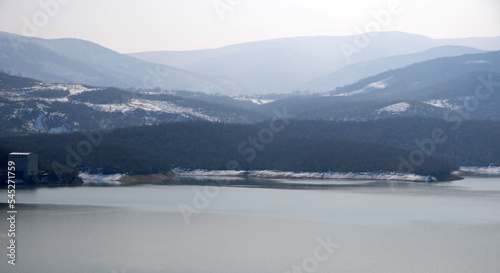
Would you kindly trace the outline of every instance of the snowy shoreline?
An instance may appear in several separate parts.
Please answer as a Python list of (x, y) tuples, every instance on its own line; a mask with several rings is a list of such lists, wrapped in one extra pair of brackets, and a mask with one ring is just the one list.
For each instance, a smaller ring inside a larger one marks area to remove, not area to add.
[(138, 175), (116, 174), (92, 174), (84, 172), (79, 174), (79, 178), (83, 181), (85, 185), (93, 186), (119, 185), (145, 183), (159, 182), (167, 180), (174, 177), (173, 173), (167, 174), (160, 174)]
[[(184, 177), (210, 177), (233, 178), (242, 178), (246, 177), (272, 179), (312, 179), (335, 180), (393, 180), (413, 182), (437, 182), (436, 178), (432, 176), (427, 176), (405, 173), (388, 172), (378, 173), (363, 172), (357, 173), (352, 172), (348, 173), (336, 172), (290, 172), (263, 170), (255, 171), (231, 170), (186, 170), (177, 168), (172, 171), (175, 176)], [(83, 180), (86, 185), (99, 185), (103, 184), (112, 185), (120, 185), (128, 175), (122, 174), (111, 174), (107, 175), (99, 174), (80, 173), (79, 177)], [(475, 174), (491, 174), (500, 175), (500, 167), (461, 166), (459, 171)]]
[(120, 185), (120, 179), (124, 178), (127, 175), (121, 174), (111, 174), (107, 175), (101, 174), (91, 174), (84, 172), (78, 175), (81, 180), (87, 185)]
[(282, 178), (289, 179), (324, 179), (337, 180), (341, 179), (362, 180), (394, 180), (416, 182), (434, 182), (438, 180), (435, 177), (404, 173), (387, 172), (383, 173), (370, 173), (366, 172), (360, 173), (321, 172), (293, 172), (271, 171), (267, 170), (253, 171), (223, 170), (194, 170), (190, 171), (179, 169), (174, 169), (173, 171), (176, 176), (195, 177), (246, 177), (263, 178), (278, 179)]

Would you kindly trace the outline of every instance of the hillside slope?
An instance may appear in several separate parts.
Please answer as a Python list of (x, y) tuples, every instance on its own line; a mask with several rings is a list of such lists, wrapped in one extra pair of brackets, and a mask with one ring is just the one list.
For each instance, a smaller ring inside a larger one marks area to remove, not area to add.
[(311, 92), (324, 92), (331, 91), (339, 87), (355, 83), (361, 80), (387, 71), (405, 67), (409, 65), (426, 61), (438, 58), (456, 56), (468, 54), (475, 54), (482, 53), (483, 51), (468, 47), (452, 46), (442, 46), (429, 49), (422, 52), (411, 54), (394, 56), (351, 65), (324, 76), (319, 77), (308, 81), (296, 87), (297, 90), (307, 90)]
[(265, 116), (251, 110), (239, 107), (237, 102), (228, 97), (216, 96), (211, 96), (212, 101), (196, 99), (195, 93), (191, 98), (178, 96), (175, 92), (153, 93), (144, 92), (134, 93), (115, 88), (104, 88), (71, 84), (48, 84), (31, 79), (13, 76), (0, 72), (0, 135), (19, 135), (37, 133), (65, 133), (86, 130), (103, 129), (111, 127), (123, 127), (154, 124), (162, 122), (171, 122), (193, 120), (207, 120), (216, 122), (239, 123), (246, 123), (264, 120)]
[(401, 116), (413, 117), (418, 116), (444, 119), (451, 112), (459, 113), (466, 118), (500, 120), (500, 51), (435, 59), (386, 72), (362, 80), (357, 83), (338, 88), (328, 93), (317, 95), (291, 97), (260, 106), (261, 111), (270, 112), (273, 107), (288, 107), (288, 111), (296, 117), (302, 119), (330, 119), (363, 120), (386, 118)]

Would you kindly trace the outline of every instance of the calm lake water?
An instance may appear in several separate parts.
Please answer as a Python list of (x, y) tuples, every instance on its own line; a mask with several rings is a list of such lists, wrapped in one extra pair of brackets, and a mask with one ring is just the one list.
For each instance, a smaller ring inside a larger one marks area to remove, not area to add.
[[(233, 183), (229, 180), (180, 178), (174, 182), (178, 185), (154, 184), (115, 187), (91, 186), (57, 188), (17, 189), (18, 212), (16, 224), (17, 248), (16, 266), (7, 265), (7, 236), (8, 224), (4, 216), (0, 221), (0, 241), (1, 249), (0, 272), (94, 272), (114, 273), (165, 272), (293, 272), (293, 267), (301, 272), (491, 272), (500, 273), (500, 177), (469, 177), (464, 180), (438, 184), (376, 181), (274, 180), (273, 184), (279, 183), (306, 184), (312, 187), (297, 189), (242, 187), (207, 187), (185, 184), (216, 183)], [(193, 208), (188, 224), (178, 207)], [(6, 203), (7, 195), (4, 190), (0, 202)], [(267, 180), (249, 180), (244, 182), (248, 184)], [(325, 242), (331, 242), (330, 248), (325, 247)]]

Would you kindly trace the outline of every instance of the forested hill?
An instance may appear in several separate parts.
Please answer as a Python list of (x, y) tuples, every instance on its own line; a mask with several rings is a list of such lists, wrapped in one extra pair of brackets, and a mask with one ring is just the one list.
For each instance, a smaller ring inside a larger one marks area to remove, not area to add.
[[(449, 121), (437, 119), (405, 118), (397, 118), (373, 121), (355, 122), (331, 121), (295, 121), (290, 123), (284, 133), (291, 138), (307, 138), (313, 141), (318, 139), (339, 140), (347, 139), (356, 142), (368, 142), (381, 144), (413, 151), (418, 150), (423, 150), (434, 155), (450, 159), (455, 161), (462, 166), (500, 166), (500, 122), (492, 121), (466, 120), (457, 114), (449, 116)], [(438, 143), (434, 142), (435, 132), (439, 132), (443, 140)]]
[[(43, 160), (43, 166), (47, 168), (55, 163), (74, 165), (81, 171), (109, 173), (149, 174), (169, 171), (173, 168), (222, 170), (227, 169), (257, 170), (362, 172), (375, 172), (398, 171), (401, 162), (400, 158), (409, 158), (410, 151), (378, 143), (345, 139), (332, 139), (320, 137), (291, 135), (290, 127), (295, 131), (300, 124), (292, 121), (284, 123), (276, 122), (247, 125), (213, 123), (202, 121), (186, 122), (116, 129), (111, 132), (95, 132), (86, 134), (78, 133), (54, 135), (44, 134), (2, 139), (1, 143), (11, 150), (36, 152)], [(414, 173), (425, 175), (445, 176), (458, 167), (453, 160), (430, 156), (419, 166), (415, 166)], [(331, 126), (328, 122), (322, 126)]]

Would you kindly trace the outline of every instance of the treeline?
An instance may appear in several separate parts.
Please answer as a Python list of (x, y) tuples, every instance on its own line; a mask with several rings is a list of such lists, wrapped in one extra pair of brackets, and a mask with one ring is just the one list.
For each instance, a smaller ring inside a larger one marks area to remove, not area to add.
[(11, 75), (2, 70), (0, 70), (0, 90), (9, 90), (16, 89), (35, 85), (40, 82), (33, 79), (16, 76)]
[(130, 92), (115, 88), (106, 88), (106, 89), (91, 91), (93, 92), (84, 92), (69, 96), (68, 99), (84, 102), (99, 104), (128, 103), (134, 95)]
[[(85, 134), (81, 133), (54, 135), (35, 135), (2, 139), (2, 143), (11, 150), (36, 152), (45, 160), (44, 165), (58, 166), (73, 165), (82, 172), (146, 174), (167, 172), (173, 168), (222, 170), (227, 169), (258, 170), (304, 171), (372, 172), (398, 171), (401, 164), (401, 158), (409, 158), (410, 151), (378, 143), (348, 139), (334, 139), (320, 136), (319, 131), (312, 130), (302, 135), (292, 133), (308, 123), (292, 122), (283, 127), (283, 131), (272, 131), (269, 123), (250, 125), (215, 123), (200, 121), (193, 121), (116, 129), (111, 132), (94, 131)], [(413, 172), (425, 175), (445, 176), (458, 167), (453, 161), (429, 155), (422, 164), (414, 167)], [(304, 127), (304, 131), (315, 127)], [(323, 123), (327, 128), (331, 123)], [(320, 126), (319, 122), (313, 126)]]

